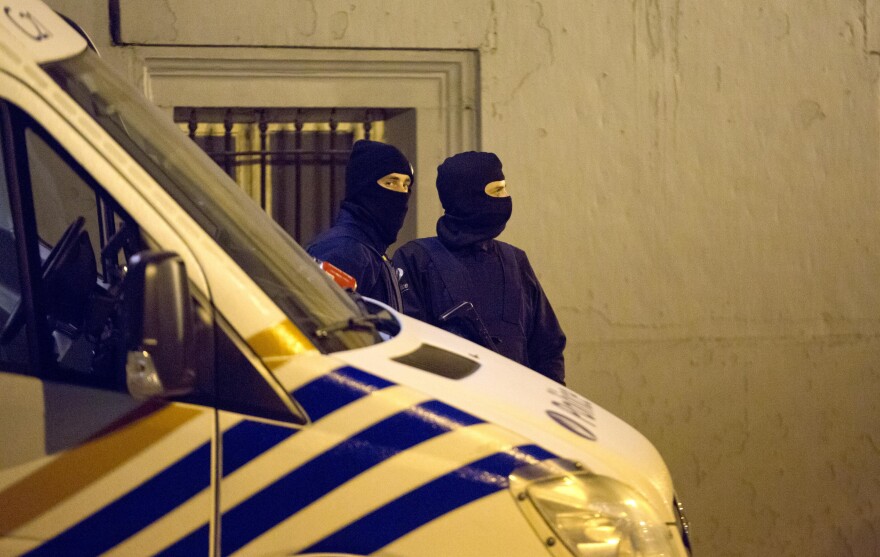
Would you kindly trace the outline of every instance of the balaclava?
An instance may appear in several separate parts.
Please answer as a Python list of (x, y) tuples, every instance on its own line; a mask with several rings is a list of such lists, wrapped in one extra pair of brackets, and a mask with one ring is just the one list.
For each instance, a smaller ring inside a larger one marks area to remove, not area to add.
[(438, 236), (445, 245), (454, 248), (462, 247), (497, 237), (503, 230), (512, 213), (512, 202), (510, 197), (492, 197), (485, 192), (485, 187), (488, 183), (505, 179), (500, 159), (493, 153), (471, 151), (458, 154), (448, 158), (438, 167), (437, 189), (445, 214), (438, 220), (437, 227)]
[(343, 206), (378, 232), (380, 238), (387, 246), (395, 242), (407, 212), (409, 194), (389, 190), (377, 184), (379, 179), (391, 173), (407, 174), (414, 183), (412, 167), (406, 157), (394, 146), (379, 142), (367, 140), (359, 140), (354, 144), (346, 170), (346, 194)]

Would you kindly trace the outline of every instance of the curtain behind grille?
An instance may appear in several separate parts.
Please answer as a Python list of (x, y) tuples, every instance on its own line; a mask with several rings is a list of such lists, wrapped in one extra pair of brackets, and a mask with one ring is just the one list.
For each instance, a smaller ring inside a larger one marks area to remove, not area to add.
[(272, 212), (277, 222), (302, 245), (307, 245), (317, 234), (331, 226), (344, 196), (345, 186), (345, 168), (355, 137), (352, 133), (308, 132), (299, 132), (301, 144), (297, 145), (296, 132), (285, 131), (271, 134), (269, 138), (269, 151), (273, 154), (269, 160), (272, 195)]

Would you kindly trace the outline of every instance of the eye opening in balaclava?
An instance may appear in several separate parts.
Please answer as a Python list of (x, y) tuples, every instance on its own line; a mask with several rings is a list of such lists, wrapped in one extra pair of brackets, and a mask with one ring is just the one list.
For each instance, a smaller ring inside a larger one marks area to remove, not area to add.
[(378, 179), (377, 182), (380, 186), (386, 189), (402, 193), (409, 193), (412, 181), (409, 175), (398, 173), (390, 173)]
[[(346, 169), (346, 195), (343, 205), (366, 225), (375, 230), (381, 240), (387, 245), (394, 243), (401, 228), (408, 209), (408, 201), (414, 179), (413, 169), (406, 157), (394, 146), (380, 142), (367, 140), (360, 140), (354, 143)], [(390, 174), (400, 174), (409, 178), (410, 182), (409, 192), (405, 193), (391, 190), (381, 186), (377, 181)]]
[(497, 237), (504, 229), (512, 213), (512, 202), (510, 197), (496, 197), (489, 195), (486, 190), (487, 184), (505, 180), (500, 159), (494, 153), (469, 151), (448, 158), (438, 167), (437, 186), (438, 192), (445, 214), (438, 220), (437, 227), (438, 237), (449, 247), (462, 247)]
[(505, 180), (496, 180), (487, 184), (484, 188), (485, 193), (491, 197), (501, 198), (506, 197), (510, 197), (510, 193), (507, 189), (506, 182)]

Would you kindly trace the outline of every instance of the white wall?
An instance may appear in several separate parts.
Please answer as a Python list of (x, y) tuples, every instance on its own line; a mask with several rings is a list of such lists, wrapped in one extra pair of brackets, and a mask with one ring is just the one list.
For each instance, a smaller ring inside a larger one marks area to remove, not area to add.
[[(684, 0), (578, 1), (555, 0), (347, 1), (121, 0), (123, 38), (140, 44), (373, 48), (478, 49), (480, 57), (481, 144), (502, 157), (514, 201), (514, 218), (502, 238), (526, 249), (569, 335), (568, 383), (647, 433), (666, 458), (691, 518), (697, 555), (874, 555), (880, 547), (880, 364), (880, 246), (878, 162), (878, 0), (768, 0), (757, 2)], [(104, 55), (137, 81), (137, 47), (108, 47), (106, 5), (83, 6), (77, 0), (50, 2), (78, 20), (103, 44)]]

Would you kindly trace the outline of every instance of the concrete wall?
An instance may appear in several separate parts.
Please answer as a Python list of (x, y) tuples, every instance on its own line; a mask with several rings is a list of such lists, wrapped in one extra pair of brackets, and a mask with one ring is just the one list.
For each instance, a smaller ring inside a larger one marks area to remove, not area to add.
[[(380, 48), (458, 48), (479, 50), (481, 141), (484, 149), (500, 153), (514, 201), (514, 218), (502, 238), (526, 249), (569, 335), (568, 375), (571, 386), (643, 430), (666, 458), (691, 518), (697, 555), (875, 556), (880, 550), (880, 294), (878, 152), (878, 0), (764, 0), (632, 0), (625, 2), (552, 0), (348, 1), (120, 0), (122, 32), (129, 42), (142, 44)], [(55, 0), (51, 3), (81, 21), (110, 60), (132, 76), (137, 66), (137, 47), (109, 47), (106, 5), (83, 6), (78, 0)]]

